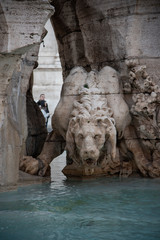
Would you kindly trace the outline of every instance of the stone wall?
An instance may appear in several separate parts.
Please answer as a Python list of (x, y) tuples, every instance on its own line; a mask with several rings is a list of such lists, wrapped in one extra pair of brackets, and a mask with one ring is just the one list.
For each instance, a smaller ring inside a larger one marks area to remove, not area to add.
[(39, 45), (42, 40), (44, 29), (44, 25), (53, 12), (54, 8), (49, 5), (48, 1), (44, 0), (25, 1), (11, 0), (2, 0), (0, 3), (0, 78), (0, 185), (13, 185), (17, 183), (19, 166), (20, 159), (25, 152), (25, 140), (27, 136), (27, 126), (26, 103), (26, 93), (29, 87), (29, 81), (38, 55)]

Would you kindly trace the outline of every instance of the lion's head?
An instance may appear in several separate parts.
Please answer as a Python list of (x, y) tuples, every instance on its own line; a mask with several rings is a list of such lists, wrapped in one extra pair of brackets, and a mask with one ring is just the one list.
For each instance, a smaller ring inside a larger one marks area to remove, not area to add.
[(92, 167), (97, 165), (99, 159), (103, 151), (110, 152), (112, 158), (114, 158), (116, 153), (116, 131), (114, 119), (112, 117), (112, 110), (101, 100), (95, 104), (95, 101), (93, 102), (92, 94), (86, 89), (80, 96), (80, 100), (75, 102), (73, 111), (71, 119), (70, 119), (66, 136), (66, 148), (68, 152), (71, 159), (78, 164)]

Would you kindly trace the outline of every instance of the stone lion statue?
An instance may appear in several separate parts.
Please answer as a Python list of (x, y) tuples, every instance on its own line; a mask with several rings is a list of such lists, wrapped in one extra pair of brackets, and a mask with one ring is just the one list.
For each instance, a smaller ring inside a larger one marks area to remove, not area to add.
[[(116, 134), (117, 134), (115, 125), (115, 121), (112, 116), (113, 114), (111, 109), (107, 106), (106, 101), (102, 101), (102, 97), (99, 96), (100, 99), (95, 99), (95, 94), (94, 96), (93, 92), (89, 90), (91, 89), (83, 88), (80, 93), (80, 100), (75, 102), (74, 101), (73, 109), (69, 123), (68, 128), (66, 135), (66, 148), (68, 152), (70, 157), (73, 161), (79, 165), (88, 166), (94, 166), (98, 164), (101, 156), (104, 151), (107, 152), (108, 149), (109, 153), (112, 157), (114, 159), (116, 155)], [(107, 148), (107, 144), (109, 144), (108, 148)]]
[[(146, 170), (143, 166), (143, 162), (138, 162), (139, 157), (144, 159), (138, 144), (134, 140), (134, 145), (130, 140), (130, 133), (133, 134), (132, 130), (128, 130), (131, 119), (127, 105), (120, 90), (117, 72), (113, 68), (106, 66), (99, 72), (95, 71), (87, 72), (81, 67), (77, 67), (72, 69), (69, 75), (65, 80), (62, 89), (61, 98), (52, 117), (52, 126), (53, 130), (47, 138), (41, 153), (36, 159), (29, 156), (23, 158), (20, 164), (20, 169), (28, 173), (43, 176), (47, 175), (49, 165), (53, 159), (59, 155), (66, 149), (67, 153), (67, 164), (63, 171), (66, 176), (95, 176), (121, 174), (123, 171), (123, 174), (130, 175), (134, 170), (134, 165), (146, 176)], [(133, 165), (133, 158), (135, 163)]]

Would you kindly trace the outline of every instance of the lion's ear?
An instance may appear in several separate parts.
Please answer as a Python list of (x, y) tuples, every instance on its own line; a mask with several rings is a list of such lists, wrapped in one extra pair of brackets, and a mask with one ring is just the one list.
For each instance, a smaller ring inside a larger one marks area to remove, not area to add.
[(70, 119), (69, 123), (68, 128), (70, 128), (72, 132), (74, 129), (76, 124), (77, 124), (81, 125), (81, 121), (82, 122), (80, 118), (78, 117), (72, 117), (74, 118)]
[(98, 117), (97, 119), (96, 117), (96, 121), (97, 125), (101, 125), (103, 122), (103, 121), (102, 117)]
[(103, 117), (103, 123), (104, 123), (109, 127), (113, 125), (115, 126), (116, 125), (115, 120), (114, 118)]

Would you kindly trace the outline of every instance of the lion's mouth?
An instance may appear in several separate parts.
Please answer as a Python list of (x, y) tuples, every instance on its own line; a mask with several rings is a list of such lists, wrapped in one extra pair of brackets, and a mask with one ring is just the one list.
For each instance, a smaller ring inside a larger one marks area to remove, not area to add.
[(94, 160), (91, 158), (89, 158), (85, 160), (88, 165), (90, 165), (94, 163)]

